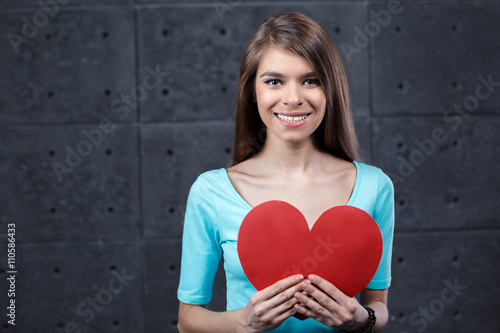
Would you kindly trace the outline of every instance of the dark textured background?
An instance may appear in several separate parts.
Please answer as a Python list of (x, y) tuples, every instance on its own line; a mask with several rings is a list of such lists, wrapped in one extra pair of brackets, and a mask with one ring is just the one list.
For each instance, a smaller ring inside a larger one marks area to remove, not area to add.
[[(500, 124), (500, 3), (496, 1), (405, 1), (397, 11), (387, 15), (388, 1), (263, 1), (60, 0), (64, 5), (46, 7), (47, 14), (35, 0), (1, 0), (0, 8), (0, 258), (0, 332), (176, 332), (177, 309), (176, 290), (179, 274), (182, 221), (187, 193), (196, 176), (205, 170), (228, 166), (231, 161), (235, 94), (240, 56), (249, 37), (264, 17), (293, 9), (314, 17), (327, 28), (341, 50), (351, 87), (354, 114), (365, 161), (378, 166), (392, 176), (396, 190), (396, 229), (393, 260), (393, 284), (390, 290), (390, 322), (386, 332), (498, 332), (500, 326), (499, 305), (500, 205), (499, 130)], [(17, 264), (16, 327), (7, 325), (6, 224), (16, 223)], [(224, 283), (222, 274), (217, 281), (213, 309), (224, 308)], [(142, 83), (151, 70), (161, 71), (157, 88)], [(80, 157), (67, 158), (68, 150), (81, 151)], [(16, 48), (8, 39), (25, 38)], [(462, 285), (461, 290), (450, 291), (449, 283)], [(53, 166), (64, 167), (65, 172), (57, 176)], [(499, 82), (485, 88), (483, 79)], [(367, 39), (358, 31), (372, 29)]]

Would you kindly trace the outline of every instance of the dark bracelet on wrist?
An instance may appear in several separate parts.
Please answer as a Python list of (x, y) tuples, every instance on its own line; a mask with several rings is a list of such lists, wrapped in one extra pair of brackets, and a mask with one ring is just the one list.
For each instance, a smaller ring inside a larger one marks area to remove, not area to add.
[(373, 333), (373, 329), (376, 323), (376, 319), (377, 319), (375, 315), (375, 311), (371, 308), (367, 306), (363, 305), (363, 306), (367, 311), (369, 315), (369, 318), (368, 318), (365, 326), (360, 329), (353, 332), (351, 333), (359, 333), (366, 332)]

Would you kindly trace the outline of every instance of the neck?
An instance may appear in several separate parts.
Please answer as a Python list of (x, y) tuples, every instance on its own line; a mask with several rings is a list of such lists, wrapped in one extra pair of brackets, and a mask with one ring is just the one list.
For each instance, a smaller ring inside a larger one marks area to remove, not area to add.
[(314, 144), (312, 140), (308, 140), (300, 143), (292, 143), (275, 140), (267, 140), (263, 148), (259, 154), (259, 156), (268, 169), (285, 176), (299, 176), (311, 170), (313, 166), (318, 165), (314, 162), (319, 159), (322, 154)]

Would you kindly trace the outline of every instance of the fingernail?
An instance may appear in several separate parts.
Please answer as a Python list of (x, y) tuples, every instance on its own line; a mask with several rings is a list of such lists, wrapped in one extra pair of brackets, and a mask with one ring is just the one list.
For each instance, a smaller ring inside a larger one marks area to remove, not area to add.
[(296, 277), (296, 281), (300, 281), (304, 279), (303, 275), (297, 275)]
[(297, 293), (294, 294), (294, 295), (297, 300), (301, 300), (303, 299), (303, 295), (302, 294), (297, 292)]
[(299, 285), (303, 288), (301, 289), (307, 290), (309, 286), (309, 284), (305, 282), (303, 282)]
[(308, 278), (312, 281), (314, 281), (312, 282), (316, 281), (316, 276), (311, 274), (311, 276), (310, 274)]

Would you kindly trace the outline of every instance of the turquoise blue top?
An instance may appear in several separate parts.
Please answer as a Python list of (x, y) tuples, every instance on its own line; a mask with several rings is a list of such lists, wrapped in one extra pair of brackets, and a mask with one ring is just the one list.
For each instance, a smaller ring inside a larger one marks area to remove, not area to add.
[[(239, 228), (245, 216), (252, 208), (237, 192), (230, 181), (226, 169), (223, 168), (206, 172), (199, 176), (192, 186), (188, 197), (184, 224), (180, 284), (177, 292), (179, 301), (189, 304), (207, 304), (211, 301), (214, 278), (223, 254), (227, 288), (227, 310), (239, 309), (247, 305), (250, 298), (257, 290), (250, 283), (243, 272), (237, 253), (237, 239)], [(378, 270), (367, 288), (376, 289), (384, 289), (390, 287), (391, 277), (391, 262), (394, 222), (394, 203), (393, 186), (391, 180), (378, 168), (354, 161), (357, 171), (356, 182), (348, 204), (364, 210), (370, 214), (379, 225), (383, 239), (383, 254)], [(272, 332), (332, 332), (332, 329), (312, 319), (299, 320), (292, 316)]]

